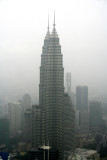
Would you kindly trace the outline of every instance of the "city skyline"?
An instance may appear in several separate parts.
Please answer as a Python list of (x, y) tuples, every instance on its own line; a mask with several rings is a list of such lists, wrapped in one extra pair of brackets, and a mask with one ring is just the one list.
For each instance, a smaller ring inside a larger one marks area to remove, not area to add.
[[(106, 59), (107, 59), (106, 51), (107, 53), (107, 4), (105, 0), (74, 0), (60, 1), (55, 0), (51, 2), (49, 0), (36, 2), (35, 0), (20, 0), (16, 1), (12, 0), (0, 0), (0, 27), (0, 51), (1, 55), (0, 62), (0, 112), (1, 110), (0, 119), (1, 132), (0, 139), (0, 151), (10, 153), (9, 159), (14, 158), (21, 159), (25, 158), (32, 159), (55, 159), (60, 160), (72, 158), (93, 159), (99, 159), (104, 156), (107, 156), (107, 147), (106, 143), (107, 127), (107, 83), (106, 85), (107, 77), (106, 71), (107, 67)], [(86, 154), (87, 149), (89, 149), (90, 155)], [(53, 7), (54, 10), (52, 14)], [(45, 17), (47, 13), (47, 18)]]
[[(76, 85), (84, 85), (88, 86), (89, 90), (89, 98), (94, 99), (107, 102), (106, 100), (107, 94), (106, 87), (107, 87), (106, 83), (107, 79), (106, 72), (107, 67), (106, 60), (106, 55), (107, 49), (106, 45), (107, 39), (107, 2), (104, 0), (97, 0), (93, 1), (85, 0), (87, 1), (82, 0), (81, 3), (79, 0), (73, 1), (68, 1), (68, 3), (59, 1), (57, 3), (55, 0), (52, 6), (49, 1), (43, 2), (43, 6), (41, 6), (41, 1), (37, 3), (33, 0), (31, 1), (27, 0), (26, 2), (23, 0), (18, 2), (11, 0), (9, 2), (5, 0), (0, 2), (0, 21), (0, 55), (1, 53), (0, 66), (1, 79), (0, 88), (1, 88), (0, 95), (1, 98), (6, 98), (6, 96), (8, 100), (15, 100), (21, 97), (26, 93), (29, 93), (38, 103), (39, 99), (38, 95), (39, 91), (38, 83), (39, 85), (39, 75), (40, 59), (42, 40), (44, 36), (45, 31), (47, 27), (47, 19), (46, 15), (50, 14), (50, 28), (52, 28), (53, 20), (53, 10), (56, 10), (56, 18), (57, 30), (61, 39), (60, 39), (62, 46), (62, 53), (64, 57), (64, 62), (65, 74), (70, 71), (72, 82), (72, 89), (74, 92)], [(41, 7), (40, 11), (37, 9)], [(59, 8), (61, 4), (62, 8)]]

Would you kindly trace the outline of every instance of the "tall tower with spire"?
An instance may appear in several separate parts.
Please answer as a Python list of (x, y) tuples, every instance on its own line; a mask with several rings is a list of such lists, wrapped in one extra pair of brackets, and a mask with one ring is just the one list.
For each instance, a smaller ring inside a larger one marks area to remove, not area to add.
[(61, 46), (59, 42), (59, 38), (55, 27), (55, 13), (54, 16), (54, 21), (52, 33), (50, 33), (49, 28), (49, 18), (48, 21), (48, 28), (47, 33), (44, 40), (44, 44), (42, 50), (41, 61), (40, 72), (40, 76), (39, 95), (39, 104), (41, 108), (42, 116), (41, 124), (42, 126), (41, 136), (42, 140), (42, 145), (47, 145), (49, 144), (52, 150), (56, 151), (57, 149), (59, 152), (59, 159), (63, 160), (63, 123), (63, 115), (64, 101), (63, 103), (64, 97), (64, 75), (63, 60), (61, 52)]

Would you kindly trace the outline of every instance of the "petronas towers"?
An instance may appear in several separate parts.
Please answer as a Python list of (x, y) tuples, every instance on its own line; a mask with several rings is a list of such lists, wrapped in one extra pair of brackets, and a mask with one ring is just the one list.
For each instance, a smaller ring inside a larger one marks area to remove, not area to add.
[[(58, 35), (56, 31), (55, 24), (55, 15), (54, 17), (54, 21), (52, 33), (50, 33), (49, 28), (49, 23), (48, 26), (48, 30), (44, 40), (44, 44), (42, 48), (41, 60), (40, 73), (39, 95), (39, 107), (41, 111), (41, 112), (37, 110), (36, 114), (35, 115), (37, 118), (33, 128), (34, 138), (32, 138), (33, 142), (33, 147), (38, 147), (44, 145), (46, 146), (49, 145), (53, 151), (58, 151), (58, 160), (63, 160), (63, 156), (64, 150), (71, 150), (73, 140), (74, 133), (73, 135), (71, 134), (75, 132), (73, 131), (72, 133), (74, 123), (71, 122), (71, 119), (74, 119), (74, 111), (72, 108), (71, 101), (70, 103), (70, 98), (67, 98), (68, 95), (65, 95), (64, 90), (64, 74), (63, 61), (63, 57), (61, 53), (61, 46), (60, 44)], [(63, 146), (65, 142), (66, 146)], [(73, 117), (72, 115), (73, 112)], [(35, 127), (38, 126), (40, 127)]]
[(62, 57), (61, 51), (61, 47), (59, 41), (58, 35), (56, 31), (55, 25), (55, 21), (54, 23), (52, 33), (50, 34), (49, 30), (49, 26), (47, 33), (45, 37), (44, 44), (41, 57), (40, 77), (39, 96), (39, 103), (41, 107), (42, 113), (42, 143), (45, 143), (47, 146), (49, 142), (49, 144), (52, 148), (54, 150), (58, 150), (60, 151), (59, 154), (61, 157), (63, 150), (62, 152), (63, 146), (63, 109), (64, 101), (63, 103), (64, 93), (64, 71)]

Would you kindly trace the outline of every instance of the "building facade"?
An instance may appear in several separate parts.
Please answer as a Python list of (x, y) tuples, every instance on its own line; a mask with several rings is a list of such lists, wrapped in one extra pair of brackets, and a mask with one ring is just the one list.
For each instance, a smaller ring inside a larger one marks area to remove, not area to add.
[(81, 111), (86, 110), (88, 110), (88, 87), (86, 86), (77, 86), (76, 89), (76, 106), (77, 110)]
[(64, 95), (64, 151), (72, 151), (70, 150), (74, 151), (75, 147), (75, 109), (71, 102), (69, 95), (66, 93)]
[(76, 113), (79, 113), (79, 119), (77, 119), (77, 121), (79, 120), (79, 122), (76, 123), (80, 125), (78, 126), (77, 126), (76, 130), (77, 132), (86, 133), (89, 131), (89, 118), (88, 103), (88, 87), (86, 86), (77, 86), (76, 89), (76, 111), (77, 109)]
[(26, 111), (24, 113), (24, 121), (23, 134), (23, 140), (27, 143), (31, 143), (32, 131), (32, 114), (30, 113), (32, 113), (31, 109), (26, 109)]
[(15, 101), (10, 101), (12, 102), (8, 102), (8, 114), (9, 122), (10, 136), (11, 137), (17, 136), (21, 131), (21, 107), (20, 103), (19, 103)]
[(90, 126), (90, 130), (96, 131), (101, 129), (102, 125), (102, 109), (101, 102), (95, 101), (91, 101), (89, 104), (89, 114)]
[(26, 109), (30, 109), (31, 107), (31, 96), (30, 95), (26, 93), (23, 97), (23, 99), (22, 99), (24, 111), (26, 111)]
[(0, 145), (6, 145), (6, 147), (9, 147), (9, 120), (4, 118), (0, 118)]
[(32, 135), (31, 138), (32, 148), (36, 148), (35, 149), (41, 146), (42, 146), (42, 141), (41, 134), (42, 136), (41, 131), (41, 107), (37, 105), (33, 105), (32, 107), (31, 114), (31, 124), (32, 122), (31, 135)]

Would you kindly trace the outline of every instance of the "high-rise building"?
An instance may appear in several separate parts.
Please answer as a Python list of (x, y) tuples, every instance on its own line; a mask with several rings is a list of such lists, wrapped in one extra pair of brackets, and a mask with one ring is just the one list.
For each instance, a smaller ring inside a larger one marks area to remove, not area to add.
[(79, 118), (80, 122), (79, 121), (80, 125), (80, 127), (79, 125), (81, 133), (88, 133), (89, 131), (89, 112), (86, 110), (82, 110), (84, 111), (80, 111), (80, 120)]
[(64, 95), (64, 151), (72, 151), (70, 150), (74, 151), (75, 147), (75, 109), (70, 100), (70, 98), (68, 94), (66, 92)]
[(32, 131), (32, 118), (31, 109), (26, 109), (26, 111), (24, 113), (24, 120), (23, 133), (23, 140), (27, 143), (31, 143), (31, 139), (32, 135), (31, 137)]
[(90, 119), (89, 117), (90, 121), (90, 130), (92, 130), (96, 131), (100, 129), (101, 129), (102, 125), (102, 109), (101, 102), (95, 101), (91, 101), (89, 104), (89, 115)]
[[(24, 121), (27, 121), (27, 118), (30, 116), (26, 116), (30, 114), (28, 114), (24, 114), (26, 111), (27, 110), (27, 113), (28, 113), (28, 110), (32, 109), (31, 108), (31, 96), (27, 93), (25, 94), (24, 95), (21, 100), (20, 98), (18, 101), (21, 105), (21, 120), (22, 134), (23, 140), (25, 140), (25, 135), (24, 135), (26, 128), (25, 130), (25, 125), (28, 125), (24, 123), (27, 123)], [(26, 140), (27, 142), (29, 138), (26, 138)]]
[(77, 86), (76, 89), (76, 106), (77, 110), (81, 111), (84, 110), (88, 110), (88, 87), (86, 86)]
[(31, 108), (31, 96), (29, 94), (25, 94), (23, 97), (23, 100), (22, 100), (24, 111), (27, 109)]
[(41, 107), (37, 105), (33, 105), (31, 111), (31, 115), (32, 119), (31, 117), (32, 125), (32, 129), (31, 130), (32, 138), (31, 136), (32, 140), (31, 143), (32, 141), (32, 146), (33, 148), (37, 148), (41, 146), (42, 145), (41, 130)]
[(63, 160), (63, 131), (63, 118), (64, 98), (64, 72), (62, 56), (61, 51), (61, 46), (59, 42), (59, 38), (55, 27), (55, 20), (54, 22), (53, 29), (51, 35), (49, 31), (49, 26), (44, 42), (44, 44), (41, 57), (40, 77), (39, 94), (39, 104), (41, 108), (42, 112), (42, 144), (48, 145), (49, 144), (54, 151), (58, 150), (59, 152), (59, 159)]
[(78, 123), (79, 125), (77, 130), (83, 133), (87, 133), (89, 130), (89, 119), (88, 104), (88, 87), (86, 86), (77, 86), (76, 89), (76, 108), (78, 112), (79, 110), (79, 123)]
[(71, 101), (74, 107), (76, 108), (76, 94), (73, 92), (71, 92)]
[(59, 42), (59, 38), (55, 27), (55, 16), (54, 18), (54, 23), (52, 33), (50, 33), (49, 28), (49, 23), (48, 26), (48, 30), (44, 40), (44, 44), (42, 48), (41, 63), (40, 70), (40, 74), (39, 95), (39, 106), (32, 106), (31, 112), (32, 116), (32, 145), (33, 149), (41, 148), (42, 145), (42, 147), (46, 146), (50, 146), (51, 153), (58, 153), (58, 157), (57, 160), (63, 160), (64, 151), (70, 151), (74, 149), (75, 141), (74, 135), (75, 129), (75, 109), (71, 102), (70, 96), (68, 94), (64, 93), (64, 77), (63, 58), (61, 52), (61, 46)]
[(23, 135), (23, 140), (27, 143), (31, 144), (33, 149), (34, 147), (35, 149), (41, 146), (42, 142), (41, 144), (41, 108), (37, 105), (32, 105), (31, 109), (26, 109), (26, 111), (24, 113), (24, 120), (23, 133), (24, 137)]
[(10, 101), (12, 102), (8, 102), (8, 112), (9, 122), (10, 136), (17, 136), (21, 131), (21, 107), (20, 103), (19, 103), (15, 101)]
[(9, 147), (9, 120), (4, 118), (0, 118), (0, 145), (6, 145), (6, 147)]

